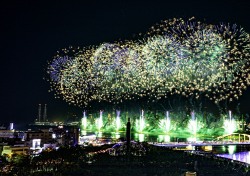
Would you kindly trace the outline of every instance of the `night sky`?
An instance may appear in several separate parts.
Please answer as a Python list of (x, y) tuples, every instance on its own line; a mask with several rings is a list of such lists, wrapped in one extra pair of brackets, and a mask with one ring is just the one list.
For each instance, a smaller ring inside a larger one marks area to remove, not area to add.
[[(56, 51), (69, 46), (82, 46), (97, 45), (104, 42), (112, 42), (122, 39), (132, 39), (136, 37), (138, 33), (145, 32), (153, 25), (161, 20), (180, 17), (187, 19), (193, 16), (198, 20), (204, 20), (208, 23), (216, 24), (223, 22), (240, 25), (250, 34), (250, 1), (244, 0), (231, 0), (217, 2), (207, 1), (164, 1), (153, 1), (149, 3), (143, 1), (137, 2), (123, 0), (98, 2), (93, 0), (89, 1), (54, 1), (49, 3), (34, 0), (36, 1), (11, 1), (1, 2), (0, 6), (1, 38), (1, 63), (0, 110), (0, 123), (13, 122), (18, 123), (25, 122), (32, 122), (37, 116), (38, 104), (48, 104), (48, 119), (64, 119), (76, 114), (81, 114), (81, 109), (70, 106), (61, 99), (54, 99), (53, 93), (48, 93), (49, 83), (43, 79), (46, 75), (47, 62), (51, 60)], [(242, 113), (249, 113), (250, 87), (240, 99)]]

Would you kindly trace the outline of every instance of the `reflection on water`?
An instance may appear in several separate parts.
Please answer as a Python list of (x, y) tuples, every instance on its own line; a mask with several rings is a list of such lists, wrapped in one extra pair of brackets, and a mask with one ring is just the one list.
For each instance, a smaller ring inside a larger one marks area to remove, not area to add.
[[(131, 140), (142, 142), (150, 142), (154, 143), (157, 142), (161, 143), (176, 142), (200, 142), (200, 140), (204, 140), (196, 137), (195, 136), (187, 138), (178, 136), (176, 135), (172, 135), (166, 134), (156, 135), (141, 133), (131, 133)], [(96, 131), (94, 132), (81, 130), (81, 136), (86, 136), (95, 134), (97, 138), (109, 138), (118, 140), (121, 139), (123, 140), (126, 139), (126, 132), (110, 132)]]
[(168, 135), (158, 135), (157, 142), (170, 142), (170, 136)]
[(212, 149), (213, 153), (218, 154), (226, 153), (227, 154), (233, 154), (237, 152), (242, 151), (239, 147), (236, 146), (238, 145), (223, 145), (221, 146), (213, 146)]
[(81, 135), (83, 136), (87, 135), (87, 132), (83, 130), (81, 130)]
[(196, 142), (198, 139), (195, 137), (188, 137), (187, 140), (189, 142)]
[(220, 157), (226, 158), (238, 161), (250, 164), (250, 146), (248, 145), (230, 145), (226, 146), (222, 146), (218, 147), (215, 149), (212, 150), (215, 151), (216, 155)]
[(97, 132), (97, 137), (99, 138), (103, 137), (102, 132)]
[(112, 132), (114, 133), (111, 133), (111, 138), (118, 139), (122, 138), (121, 137), (120, 133), (116, 132)]
[(135, 133), (134, 135), (134, 139), (132, 136), (132, 140), (133, 139), (136, 141), (142, 142), (146, 141), (146, 139), (145, 134), (139, 133)]
[(218, 154), (216, 155), (222, 157), (235, 160), (243, 162), (250, 164), (250, 151), (243, 151), (245, 152), (241, 152), (232, 154)]
[(139, 142), (144, 142), (145, 139), (145, 135), (143, 134), (139, 134)]
[(236, 151), (236, 145), (230, 145), (229, 144), (228, 149), (229, 154), (234, 154)]
[(132, 140), (138, 141), (141, 142), (153, 142), (166, 143), (171, 141), (171, 137), (169, 135), (165, 135), (151, 136), (146, 135), (142, 133), (134, 133), (133, 137), (132, 135)]
[(121, 136), (118, 132), (115, 136), (116, 139), (119, 139)]
[[(220, 157), (228, 158), (231, 159), (236, 160), (250, 164), (250, 145), (215, 145), (199, 146), (195, 146), (190, 143), (191, 144), (184, 148), (187, 150), (195, 150), (208, 151), (213, 153)], [(203, 139), (201, 142), (198, 138), (192, 138), (192, 140), (189, 139), (191, 138), (180, 138), (175, 136), (165, 135), (151, 135), (140, 133), (131, 133), (131, 140), (137, 141), (140, 142), (150, 142), (167, 143), (171, 142), (176, 143), (185, 143), (188, 141), (196, 141), (196, 143), (203, 143)], [(103, 133), (99, 131), (94, 133), (97, 138), (106, 138), (110, 139), (110, 138), (118, 140), (125, 140), (127, 135), (123, 132), (119, 133), (120, 132), (104, 133)], [(82, 137), (88, 137), (93, 138), (93, 133), (89, 133), (85, 131), (81, 131), (81, 133)], [(83, 138), (83, 141), (90, 138)]]

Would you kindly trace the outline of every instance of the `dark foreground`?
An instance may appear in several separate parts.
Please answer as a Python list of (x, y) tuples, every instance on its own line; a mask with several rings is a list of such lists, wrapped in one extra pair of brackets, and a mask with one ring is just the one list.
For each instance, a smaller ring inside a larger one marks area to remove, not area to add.
[(9, 162), (5, 163), (1, 163), (1, 168), (0, 175), (14, 175), (53, 176), (109, 176), (114, 175), (125, 176), (129, 175), (144, 176), (178, 176), (185, 175), (186, 171), (195, 172), (200, 176), (243, 176), (250, 175), (249, 169), (244, 165), (224, 159), (221, 159), (209, 154), (205, 156), (203, 155), (197, 155), (187, 152), (173, 150), (161, 147), (150, 146), (145, 144), (146, 151), (143, 155), (142, 151), (137, 153), (143, 156), (136, 156), (135, 151), (133, 151), (134, 154), (130, 156), (125, 155), (111, 156), (107, 151), (110, 146), (94, 147), (82, 147), (78, 146), (74, 147), (63, 147), (57, 151), (50, 151), (44, 152), (39, 156), (32, 158), (25, 156), (13, 159)]

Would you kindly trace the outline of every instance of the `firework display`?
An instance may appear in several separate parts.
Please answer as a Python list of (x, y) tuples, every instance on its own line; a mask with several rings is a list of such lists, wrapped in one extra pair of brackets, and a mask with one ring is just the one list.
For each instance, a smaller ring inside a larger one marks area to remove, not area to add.
[(174, 19), (166, 20), (152, 27), (141, 40), (109, 43), (104, 43), (97, 46), (93, 46), (86, 48), (76, 48), (70, 47), (59, 52), (49, 64), (47, 71), (49, 75), (49, 81), (56, 97), (61, 97), (68, 103), (83, 107), (94, 101), (103, 101), (117, 103), (144, 98), (151, 100), (157, 100), (167, 98), (174, 94), (198, 99), (204, 97), (208, 98), (216, 103), (226, 100), (232, 101), (240, 96), (250, 83), (250, 36), (240, 27), (236, 25), (222, 24), (217, 25), (207, 24), (197, 21), (193, 18), (186, 21), (182, 19)]

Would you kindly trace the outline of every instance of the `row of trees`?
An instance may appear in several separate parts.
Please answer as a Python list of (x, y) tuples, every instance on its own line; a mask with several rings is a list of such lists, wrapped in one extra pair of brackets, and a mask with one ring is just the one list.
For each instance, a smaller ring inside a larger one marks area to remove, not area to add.
[(99, 147), (93, 147), (71, 146), (63, 146), (56, 150), (52, 149), (48, 149), (43, 151), (37, 156), (25, 155), (21, 155), (13, 154), (9, 160), (5, 160), (7, 156), (2, 156), (0, 160), (1, 162), (0, 167), (0, 175), (38, 175), (44, 173), (49, 173), (55, 175), (60, 174), (58, 173), (63, 173), (69, 170), (76, 170), (84, 166), (94, 159), (92, 155), (88, 154), (111, 147), (107, 145)]

